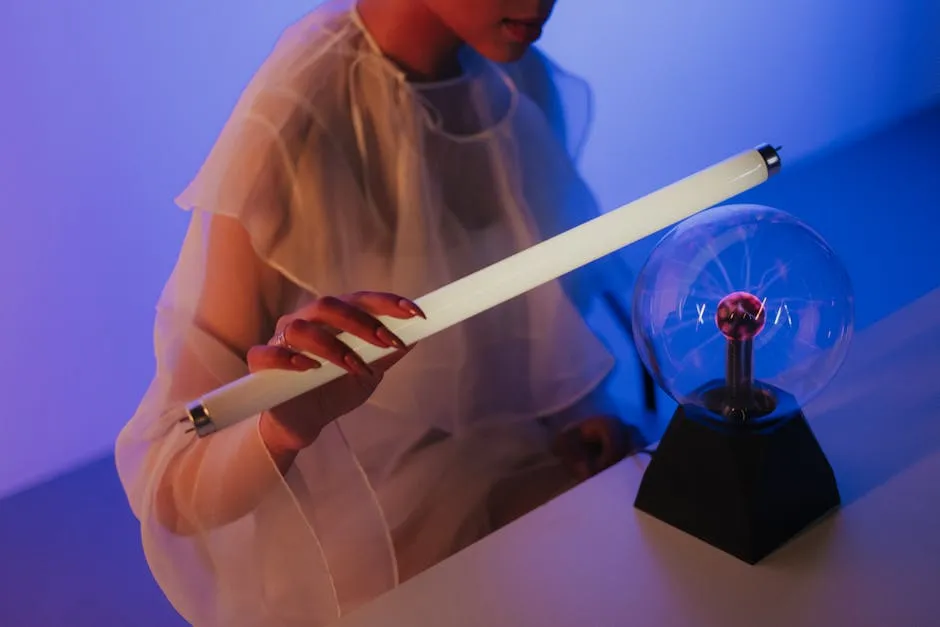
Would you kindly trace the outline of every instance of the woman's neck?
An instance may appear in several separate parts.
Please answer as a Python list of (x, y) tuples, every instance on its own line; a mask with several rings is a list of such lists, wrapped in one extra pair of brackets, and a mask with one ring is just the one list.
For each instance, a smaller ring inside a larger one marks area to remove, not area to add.
[(399, 66), (412, 81), (432, 81), (452, 78), (460, 74), (458, 54), (463, 42), (419, 0), (358, 0), (357, 5), (360, 18), (371, 36), (386, 57)]

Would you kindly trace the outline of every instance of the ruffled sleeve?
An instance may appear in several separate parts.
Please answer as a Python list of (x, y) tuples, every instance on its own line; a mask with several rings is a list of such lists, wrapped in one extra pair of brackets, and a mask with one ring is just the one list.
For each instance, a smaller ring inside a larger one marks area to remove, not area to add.
[[(197, 625), (265, 625), (275, 616), (304, 616), (312, 624), (320, 624), (338, 615), (330, 572), (316, 538), (297, 509), (287, 482), (269, 457), (257, 430), (257, 417), (200, 440), (179, 423), (184, 403), (246, 374), (245, 351), (268, 332), (263, 295), (278, 288), (256, 258), (240, 225), (226, 217), (195, 211), (179, 260), (161, 297), (157, 311), (154, 339), (157, 371), (140, 405), (119, 437), (116, 448), (117, 467), (133, 511), (140, 522), (144, 551), (156, 581), (183, 617)], [(280, 577), (299, 577), (304, 598), (280, 599), (274, 591)], [(302, 569), (270, 562), (275, 555), (291, 555), (305, 563)]]

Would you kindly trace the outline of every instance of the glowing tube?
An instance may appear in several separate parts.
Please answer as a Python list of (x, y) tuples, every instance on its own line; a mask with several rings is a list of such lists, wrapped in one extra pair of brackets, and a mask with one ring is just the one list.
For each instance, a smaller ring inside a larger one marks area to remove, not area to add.
[[(428, 319), (399, 320), (385, 317), (381, 321), (406, 343), (410, 345), (496, 306), (758, 185), (765, 181), (780, 168), (777, 149), (764, 145), (728, 159), (449, 284), (417, 300)], [(251, 374), (211, 392), (189, 404), (182, 422), (190, 421), (198, 436), (204, 436), (256, 415), (344, 375), (346, 371), (325, 361), (321, 368), (304, 372), (273, 370)], [(347, 333), (340, 337), (368, 363), (395, 351), (377, 347)]]

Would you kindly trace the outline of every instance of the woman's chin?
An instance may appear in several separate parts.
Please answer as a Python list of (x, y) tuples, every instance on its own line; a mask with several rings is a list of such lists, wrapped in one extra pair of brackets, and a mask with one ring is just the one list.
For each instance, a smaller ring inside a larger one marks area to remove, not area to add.
[(482, 56), (493, 62), (503, 64), (513, 63), (518, 61), (525, 56), (531, 46), (529, 43), (522, 43), (506, 42), (498, 45), (476, 46), (472, 47)]

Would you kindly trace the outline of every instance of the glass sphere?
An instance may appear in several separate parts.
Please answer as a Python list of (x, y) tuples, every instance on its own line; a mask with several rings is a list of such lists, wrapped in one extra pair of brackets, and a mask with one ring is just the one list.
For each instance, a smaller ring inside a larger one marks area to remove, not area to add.
[(679, 404), (698, 406), (719, 417), (758, 421), (789, 414), (803, 407), (830, 382), (844, 360), (853, 333), (854, 305), (850, 279), (832, 249), (810, 227), (783, 211), (756, 205), (729, 205), (706, 210), (678, 224), (656, 246), (638, 276), (633, 299), (633, 334), (641, 359), (660, 386)]

